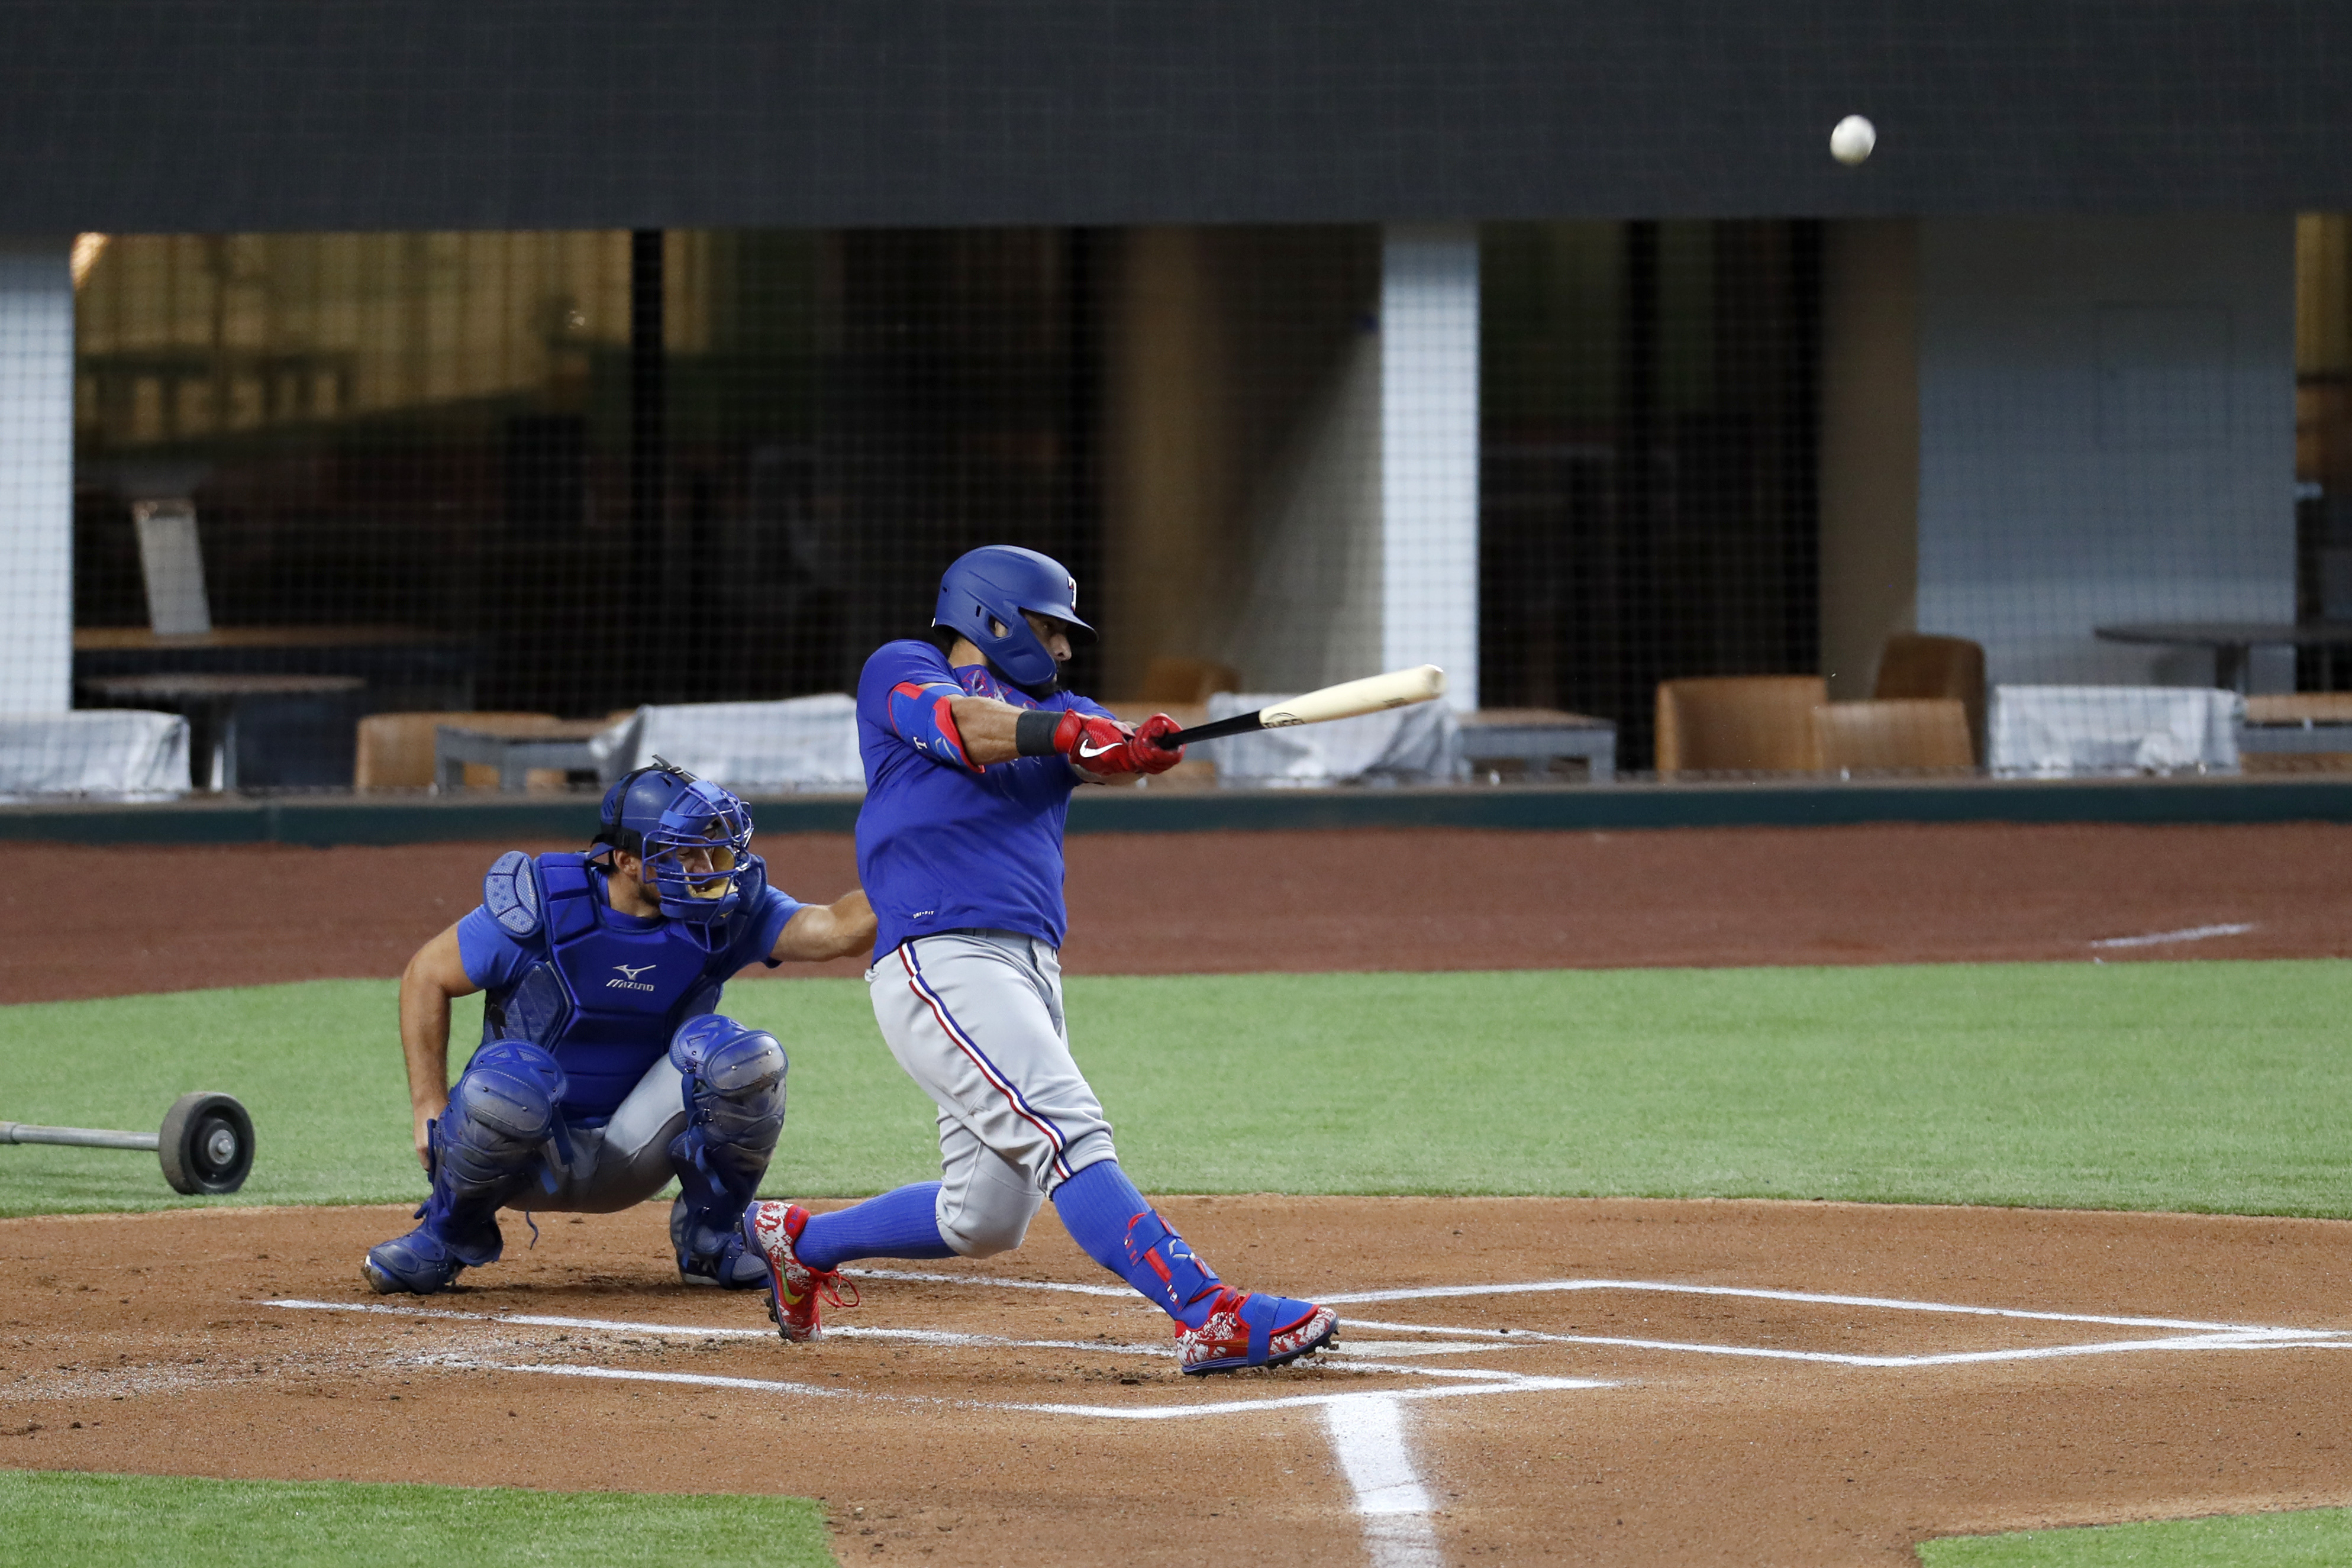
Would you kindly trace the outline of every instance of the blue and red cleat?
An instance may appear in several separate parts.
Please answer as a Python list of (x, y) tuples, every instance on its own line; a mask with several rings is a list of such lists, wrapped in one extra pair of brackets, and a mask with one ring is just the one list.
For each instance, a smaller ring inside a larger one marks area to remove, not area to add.
[(1334, 1311), (1313, 1302), (1257, 1293), (1243, 1293), (1222, 1288), (1200, 1329), (1180, 1329), (1176, 1335), (1183, 1374), (1206, 1374), (1261, 1366), (1280, 1366), (1337, 1342), (1339, 1323)]

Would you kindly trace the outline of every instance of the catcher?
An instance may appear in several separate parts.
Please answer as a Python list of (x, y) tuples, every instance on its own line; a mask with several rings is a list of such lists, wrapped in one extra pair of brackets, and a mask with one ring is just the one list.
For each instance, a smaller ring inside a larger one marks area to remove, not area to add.
[[(765, 1258), (746, 1250), (738, 1222), (767, 1167), (784, 1119), (787, 1057), (777, 1038), (718, 1014), (723, 983), (750, 963), (832, 960), (866, 948), (877, 922), (862, 890), (825, 906), (802, 905), (768, 883), (747, 806), (734, 795), (657, 758), (608, 791), (589, 854), (502, 855), (488, 870), (480, 906), (430, 941), (408, 963), (398, 1007), (418, 1154), (433, 1182), (415, 1230), (370, 1249), (362, 1273), (376, 1292), (431, 1294), (501, 1256), (499, 1208), (610, 1214), (653, 1197), (675, 1176), (683, 1192), (671, 1209), (671, 1240), (683, 1280), (740, 1289), (766, 1283)], [(482, 1042), (454, 1087), (446, 1078), (451, 998), (487, 990)]]

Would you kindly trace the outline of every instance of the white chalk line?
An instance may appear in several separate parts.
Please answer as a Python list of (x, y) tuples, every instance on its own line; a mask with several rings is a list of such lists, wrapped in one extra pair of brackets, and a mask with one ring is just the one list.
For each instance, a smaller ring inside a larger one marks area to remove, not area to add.
[(2206, 925), (2163, 932), (2097, 940), (2087, 943), (2091, 947), (2104, 949), (2127, 949), (2200, 941), (2247, 933), (2257, 928), (2252, 922)]
[(1433, 1504), (1415, 1461), (1402, 1401), (1381, 1394), (1360, 1394), (1331, 1401), (1322, 1408), (1323, 1424), (1335, 1457), (1354, 1494), (1354, 1509), (1362, 1519), (1368, 1557), (1373, 1568), (1435, 1568), (1443, 1562), (1431, 1517)]
[(1560, 1279), (1511, 1284), (1454, 1285), (1328, 1294), (1315, 1298), (1324, 1305), (1367, 1303), (1479, 1296), (1609, 1290), (1711, 1296), (2042, 1321), (2086, 1323), (2117, 1327), (2168, 1328), (2215, 1333), (2330, 1332), (2335, 1331), (2287, 1330), (2258, 1325), (2138, 1316), (2074, 1313), (1986, 1307), (1925, 1300), (1667, 1282), (1607, 1279)]
[[(1328, 1344), (1319, 1354), (1355, 1357), (1370, 1355), (1427, 1357), (1483, 1353), (1522, 1348), (1507, 1339), (1499, 1342), (1473, 1341), (1434, 1342), (1352, 1340)], [(1347, 1327), (1383, 1327), (1350, 1319)], [(1419, 1325), (1407, 1325), (1414, 1331), (1426, 1331)]]
[[(774, 1331), (629, 1321), (535, 1314), (471, 1313), (382, 1305), (288, 1299), (258, 1303), (292, 1310), (343, 1311), (504, 1325), (560, 1328), (614, 1334), (631, 1333), (685, 1339), (721, 1337), (774, 1339)], [(1179, 1354), (1173, 1344), (1140, 1344), (1099, 1341), (1031, 1340), (948, 1331), (837, 1325), (824, 1328), (825, 1338), (863, 1339), (971, 1348), (1053, 1350), (1173, 1359)], [(1319, 1363), (1347, 1373), (1387, 1373), (1427, 1378), (1516, 1383), (1528, 1376), (1513, 1371), (1397, 1364), (1366, 1358), (1374, 1353), (1395, 1353), (1408, 1357), (1484, 1352), (1499, 1347), (1480, 1343), (1431, 1345), (1408, 1342), (1329, 1348), (1348, 1359)]]
[[(1004, 1402), (882, 1394), (786, 1381), (750, 1379), (714, 1373), (666, 1372), (588, 1365), (452, 1361), (441, 1364), (466, 1369), (712, 1387), (783, 1394), (1003, 1412), (1045, 1414), (1122, 1420), (1156, 1421), (1318, 1406), (1365, 1396), (1350, 1392), (1215, 1401), (1186, 1405), (1097, 1405), (1063, 1403)], [(1559, 1377), (1491, 1376), (1475, 1384), (1394, 1390), (1376, 1397), (1409, 1400), (1591, 1389), (1615, 1386), (1606, 1380)]]
[[(2312, 1338), (2312, 1331), (2266, 1330), (1977, 1351), (1899, 1355), (1791, 1350), (1783, 1348), (1656, 1340), (1622, 1336), (1582, 1335), (1510, 1330), (1509, 1341), (1551, 1342), (1864, 1367), (1917, 1367), (1976, 1363), (2055, 1359), (2128, 1352), (2220, 1350), (2254, 1348), (2305, 1348), (2333, 1343), (2352, 1349), (2352, 1342)], [(1390, 1331), (1415, 1328), (1433, 1333), (1468, 1334), (1482, 1331), (1453, 1325), (1420, 1325), (1350, 1319), (1351, 1325)]]
[[(1500, 1284), (1463, 1284), (1318, 1294), (1313, 1299), (1328, 1306), (1480, 1296), (1606, 1290), (1716, 1296), (1898, 1310), (2135, 1328), (2167, 1328), (2209, 1333), (2328, 1333), (2336, 1331), (2153, 1317), (2060, 1312), (1978, 1306), (1927, 1300), (1670, 1282), (1597, 1279), (1570, 1279)], [(993, 1279), (987, 1277), (876, 1269), (843, 1271), (877, 1279), (1116, 1296), (1133, 1299), (1133, 1291), (1123, 1288), (1049, 1281)], [(1463, 1331), (1484, 1334), (1496, 1331), (1471, 1330)], [(1393, 1325), (1417, 1331), (1417, 1325)]]
[[(604, 1320), (537, 1314), (480, 1313), (426, 1310), (374, 1304), (281, 1299), (259, 1304), (290, 1310), (365, 1312), (404, 1317), (570, 1329), (608, 1333), (630, 1333), (688, 1339), (713, 1338), (777, 1339), (773, 1328), (725, 1327)], [(1173, 1344), (1151, 1345), (1098, 1341), (1019, 1340), (1002, 1336), (948, 1331), (828, 1324), (823, 1331), (827, 1338), (886, 1340), (953, 1346), (1057, 1349), (1173, 1358), (1179, 1353)]]

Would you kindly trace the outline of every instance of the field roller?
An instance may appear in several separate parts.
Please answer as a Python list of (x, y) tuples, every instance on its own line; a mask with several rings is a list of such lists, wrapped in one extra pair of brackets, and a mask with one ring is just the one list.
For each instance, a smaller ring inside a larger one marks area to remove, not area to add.
[(156, 1132), (138, 1132), (0, 1121), (0, 1144), (38, 1144), (156, 1152), (164, 1177), (174, 1191), (186, 1194), (235, 1193), (242, 1186), (254, 1161), (255, 1136), (251, 1119), (242, 1104), (230, 1095), (212, 1090), (184, 1094), (171, 1106)]

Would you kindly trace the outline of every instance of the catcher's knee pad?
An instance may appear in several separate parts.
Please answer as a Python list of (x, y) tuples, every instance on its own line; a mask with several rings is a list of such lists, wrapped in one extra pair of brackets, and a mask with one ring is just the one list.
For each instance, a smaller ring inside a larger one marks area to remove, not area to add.
[(681, 1074), (690, 1138), (701, 1160), (722, 1186), (741, 1191), (747, 1202), (774, 1151), (785, 1115), (788, 1057), (773, 1034), (751, 1028), (719, 1015), (705, 1015), (687, 1021), (673, 1037), (669, 1058)]
[(478, 1050), (455, 1086), (436, 1135), (436, 1170), (457, 1190), (501, 1186), (525, 1173), (557, 1131), (559, 1101), (566, 1087), (563, 1072), (551, 1055), (534, 1044), (510, 1040), (495, 1042)]

